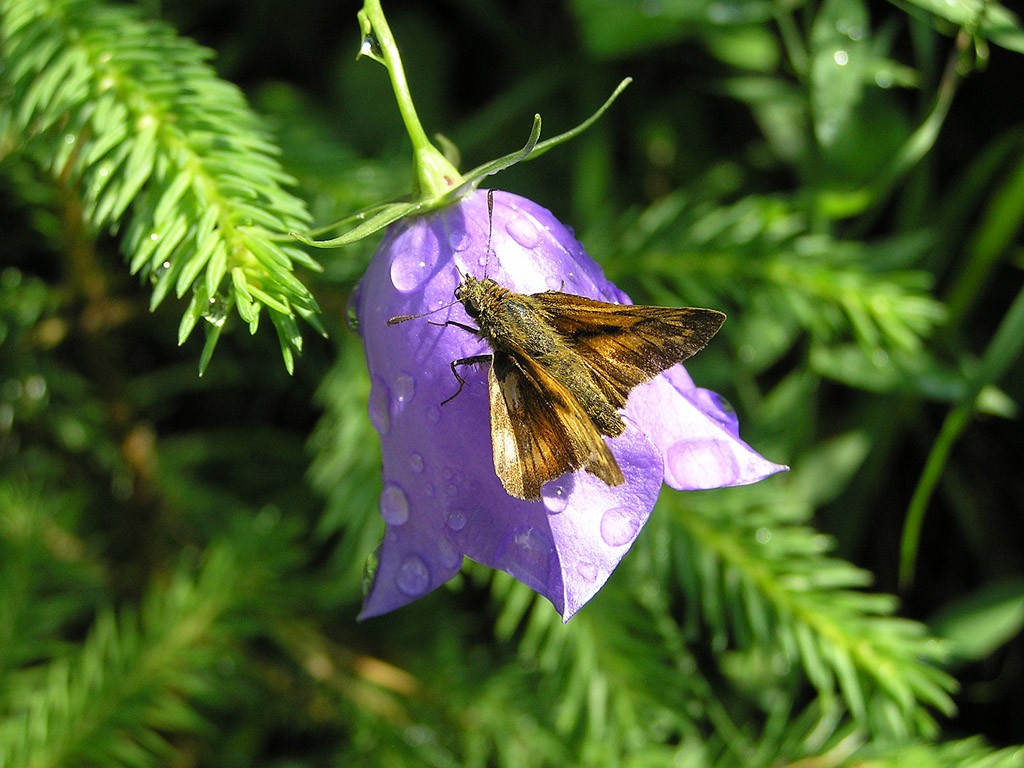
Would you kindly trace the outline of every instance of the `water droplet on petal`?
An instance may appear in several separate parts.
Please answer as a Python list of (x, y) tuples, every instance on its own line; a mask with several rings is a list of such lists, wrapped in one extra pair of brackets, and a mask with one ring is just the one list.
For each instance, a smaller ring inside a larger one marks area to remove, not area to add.
[(368, 402), (368, 412), (371, 423), (380, 435), (386, 435), (390, 429), (390, 393), (386, 385), (375, 377), (372, 382)]
[(410, 554), (404, 558), (395, 576), (395, 584), (400, 591), (411, 597), (418, 597), (426, 592), (430, 583), (430, 571), (423, 558), (415, 554)]
[(706, 439), (682, 440), (670, 446), (665, 455), (671, 473), (688, 488), (709, 488), (726, 486), (734, 483), (740, 478), (740, 469), (730, 443), (723, 440)]
[(596, 564), (589, 562), (583, 561), (577, 564), (577, 572), (585, 581), (592, 582), (596, 580), (598, 573), (598, 567)]
[(761, 544), (766, 544), (771, 541), (772, 535), (771, 529), (764, 527), (760, 527), (755, 533), (756, 541)]
[(401, 487), (393, 483), (387, 483), (381, 493), (379, 499), (379, 508), (381, 516), (388, 524), (395, 526), (401, 526), (409, 520), (409, 501)]
[(467, 515), (462, 510), (454, 510), (449, 513), (446, 522), (447, 527), (455, 532), (461, 531), (466, 525), (468, 521)]
[(540, 234), (533, 220), (522, 216), (514, 216), (506, 225), (506, 231), (517, 243), (526, 248), (532, 248), (537, 245), (540, 239)]
[(393, 247), (396, 253), (391, 264), (390, 275), (395, 288), (404, 293), (412, 292), (422, 286), (433, 273), (438, 254), (437, 243), (427, 241), (433, 237), (424, 227), (415, 225), (396, 240)]
[(461, 222), (457, 223), (452, 221), (450, 218), (445, 221), (451, 227), (447, 234), (448, 244), (452, 251), (456, 252), (460, 252), (466, 249), (470, 244), (471, 239), (468, 232)]
[(545, 507), (550, 514), (558, 514), (565, 510), (568, 504), (568, 492), (565, 486), (559, 482), (553, 482), (545, 485), (541, 490), (541, 496)]
[(542, 591), (547, 587), (550, 576), (551, 558), (554, 551), (553, 545), (546, 535), (532, 526), (517, 526), (509, 534), (499, 548), (497, 560), (501, 568), (517, 579), (535, 590)]
[(462, 562), (462, 554), (457, 550), (453, 544), (446, 539), (441, 539), (437, 545), (437, 551), (438, 557), (442, 565), (448, 568), (456, 568), (460, 566)]
[(397, 375), (393, 383), (393, 393), (398, 402), (404, 404), (410, 402), (413, 398), (415, 394), (415, 381), (410, 374), (404, 372)]
[(437, 406), (429, 406), (426, 411), (426, 415), (427, 419), (430, 423), (436, 424), (440, 421), (441, 417), (441, 409)]
[(627, 507), (618, 507), (607, 510), (603, 515), (600, 524), (601, 538), (610, 546), (616, 547), (628, 544), (635, 538), (639, 529), (639, 520)]
[(410, 457), (410, 467), (415, 474), (420, 474), (424, 471), (425, 465), (422, 455), (413, 452)]

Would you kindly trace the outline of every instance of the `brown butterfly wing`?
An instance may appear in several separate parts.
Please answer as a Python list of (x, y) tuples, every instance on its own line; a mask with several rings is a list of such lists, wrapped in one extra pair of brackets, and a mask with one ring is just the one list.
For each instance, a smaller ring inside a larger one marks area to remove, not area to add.
[(726, 315), (715, 310), (696, 308), (677, 308), (611, 304), (571, 294), (550, 291), (529, 296), (540, 317), (566, 339), (570, 347), (588, 363), (602, 392), (617, 409), (623, 407), (632, 389), (691, 356), (703, 348), (723, 324)]
[(569, 472), (583, 468), (609, 485), (618, 485), (625, 482), (624, 476), (606, 444), (572, 394), (538, 363), (527, 356), (495, 352), (488, 377), (493, 458), (496, 473), (510, 495), (523, 499), (539, 499), (542, 485)]

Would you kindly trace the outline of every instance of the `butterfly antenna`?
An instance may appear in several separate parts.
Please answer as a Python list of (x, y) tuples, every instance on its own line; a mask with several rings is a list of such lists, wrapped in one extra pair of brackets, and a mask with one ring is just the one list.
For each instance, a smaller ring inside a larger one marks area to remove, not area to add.
[(426, 312), (416, 314), (400, 315), (389, 318), (387, 321), (388, 326), (396, 325), (400, 323), (415, 319), (422, 318), (453, 306), (458, 302), (453, 301)]
[(493, 210), (493, 190), (488, 190), (487, 195), (488, 221), (488, 232), (486, 249), (485, 254), (484, 277), (486, 280), (492, 247)]

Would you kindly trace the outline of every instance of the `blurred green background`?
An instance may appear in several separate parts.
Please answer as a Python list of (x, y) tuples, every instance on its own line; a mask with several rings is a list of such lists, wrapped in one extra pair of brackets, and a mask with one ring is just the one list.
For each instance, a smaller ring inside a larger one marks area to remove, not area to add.
[[(213, 49), (216, 76), (240, 87), (295, 183), (272, 195), (297, 197), (320, 226), (411, 189), (410, 152), (383, 67), (359, 59), (358, 3), (256, 0), (141, 3), (138, 17), (125, 6), (51, 0), (0, 4), (0, 766), (767, 766), (785, 764), (1020, 765), (1024, 737), (1024, 35), (1012, 14), (993, 2), (915, 0), (384, 0), (423, 123), (455, 144), (467, 169), (522, 146), (539, 112), (548, 137), (580, 123), (627, 75), (635, 80), (594, 128), (536, 161), (505, 170), (490, 185), (535, 199), (572, 228), (606, 273), (638, 302), (720, 308), (730, 316), (715, 343), (687, 365), (699, 385), (721, 392), (736, 406), (744, 439), (794, 471), (749, 488), (680, 494), (666, 489), (649, 525), (604, 590), (564, 628), (549, 605), (506, 576), (467, 563), (462, 574), (440, 590), (399, 612), (356, 623), (365, 560), (384, 531), (377, 510), (380, 452), (365, 412), (368, 387), (359, 338), (344, 325), (346, 302), (380, 235), (338, 250), (311, 252), (323, 273), (295, 269), (321, 309), (326, 339), (301, 320), (302, 352), (286, 372), (279, 341), (266, 318), (256, 335), (229, 306), (177, 346), (182, 315), (190, 311), (172, 292), (151, 312), (153, 270), (129, 275), (147, 195), (168, 190), (176, 177), (159, 163), (126, 195), (123, 214), (100, 215), (108, 171), (112, 190), (129, 190), (133, 156), (101, 167), (120, 145), (169, 160), (188, 152), (199, 165), (218, 145), (140, 141), (144, 105), (159, 104), (169, 125), (184, 103), (202, 107), (180, 121), (216, 135), (242, 106), (229, 103), (207, 75), (145, 51), (161, 18), (174, 33)], [(205, 375), (197, 375), (205, 337), (222, 334)], [(106, 131), (112, 104), (124, 104), (123, 132)], [(36, 104), (24, 83), (54, 80)], [(132, 66), (116, 69), (122, 50), (138, 39)], [(246, 175), (246, 168), (211, 167), (211, 178)], [(62, 70), (61, 51), (86, 51)]]

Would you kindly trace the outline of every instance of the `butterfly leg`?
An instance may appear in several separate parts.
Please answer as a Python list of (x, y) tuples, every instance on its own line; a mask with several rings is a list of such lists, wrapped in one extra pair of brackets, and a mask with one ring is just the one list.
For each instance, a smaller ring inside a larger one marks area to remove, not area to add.
[(452, 400), (460, 394), (465, 384), (465, 380), (458, 372), (456, 366), (463, 365), (473, 365), (491, 361), (493, 355), (478, 355), (451, 361), (451, 367), (452, 373), (459, 382), (459, 388), (454, 394), (440, 403), (443, 405)]
[(443, 322), (428, 321), (429, 324), (441, 327), (452, 325), (460, 328), (475, 335), (481, 334), (479, 329), (457, 321), (447, 320)]

